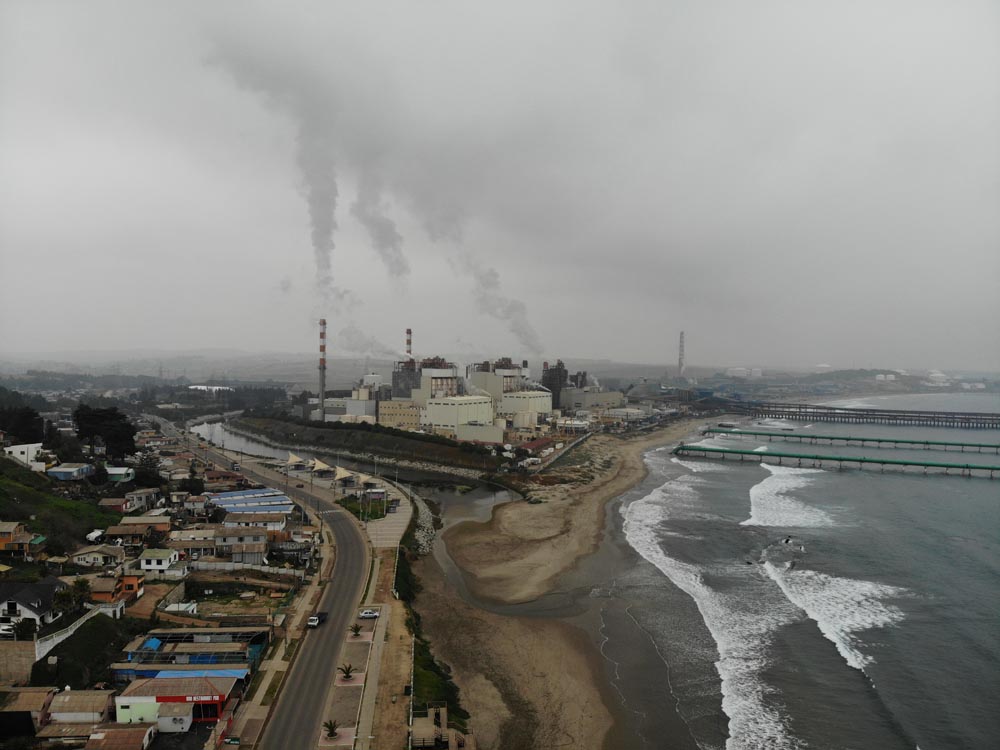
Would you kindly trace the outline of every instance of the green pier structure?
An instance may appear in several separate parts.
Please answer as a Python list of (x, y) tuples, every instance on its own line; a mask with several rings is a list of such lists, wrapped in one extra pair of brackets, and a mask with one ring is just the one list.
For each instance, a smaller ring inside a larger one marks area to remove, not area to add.
[(795, 421), (924, 426), (975, 429), (1000, 429), (1000, 413), (979, 413), (914, 410), (897, 410), (873, 408), (852, 408), (796, 403), (762, 402), (749, 402), (744, 404), (733, 404), (731, 408), (756, 418), (768, 418)]
[(745, 450), (681, 444), (672, 451), (673, 456), (727, 460), (730, 456), (741, 461), (751, 461), (781, 465), (810, 466), (814, 468), (830, 468), (835, 466), (840, 469), (856, 465), (860, 468), (871, 466), (879, 466), (884, 473), (886, 468), (905, 470), (909, 468), (922, 469), (924, 474), (932, 473), (956, 476), (987, 476), (993, 480), (1000, 472), (1000, 465), (964, 464), (948, 462), (924, 461), (904, 459), (875, 458), (753, 450)]
[(730, 437), (766, 437), (770, 443), (775, 440), (816, 444), (828, 443), (832, 445), (849, 445), (872, 446), (879, 448), (893, 448), (897, 447), (960, 452), (991, 453), (1000, 454), (1000, 444), (908, 439), (888, 437), (837, 436), (781, 431), (764, 431), (727, 428), (709, 427), (702, 430), (702, 434), (711, 435), (722, 435)]

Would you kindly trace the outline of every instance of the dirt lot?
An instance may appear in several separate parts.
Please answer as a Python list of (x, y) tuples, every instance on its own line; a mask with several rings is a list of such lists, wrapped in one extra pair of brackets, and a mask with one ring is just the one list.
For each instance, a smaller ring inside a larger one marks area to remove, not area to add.
[(174, 583), (146, 584), (144, 588), (145, 595), (126, 609), (125, 615), (141, 619), (148, 619), (158, 603), (176, 584)]
[(383, 603), (382, 616), (389, 618), (381, 664), (373, 733), (376, 738), (371, 747), (401, 748), (406, 746), (407, 734), (408, 699), (403, 696), (403, 687), (409, 683), (412, 657), (411, 652), (411, 637), (405, 625), (406, 610), (403, 604), (392, 597), (391, 592), (395, 552), (394, 548), (379, 550), (379, 576), (374, 595), (374, 601)]

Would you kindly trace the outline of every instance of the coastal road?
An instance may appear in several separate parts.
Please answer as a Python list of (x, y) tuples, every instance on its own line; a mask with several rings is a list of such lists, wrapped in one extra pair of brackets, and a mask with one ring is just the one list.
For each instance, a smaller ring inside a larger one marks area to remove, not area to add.
[[(317, 609), (329, 611), (329, 619), (320, 627), (309, 631), (301, 645), (292, 670), (287, 676), (283, 690), (257, 747), (263, 750), (314, 750), (318, 743), (328, 695), (335, 678), (340, 651), (350, 624), (355, 621), (355, 615), (369, 567), (368, 544), (351, 516), (318, 494), (305, 488), (289, 488), (287, 492), (290, 497), (321, 512), (326, 526), (332, 533), (336, 550), (336, 562), (331, 579), (324, 589)], [(219, 451), (208, 447), (206, 456), (226, 469), (232, 461)], [(258, 474), (245, 465), (240, 470), (244, 475), (266, 486), (273, 485), (273, 480)], [(181, 435), (175, 428), (168, 423), (160, 426), (164, 434)]]

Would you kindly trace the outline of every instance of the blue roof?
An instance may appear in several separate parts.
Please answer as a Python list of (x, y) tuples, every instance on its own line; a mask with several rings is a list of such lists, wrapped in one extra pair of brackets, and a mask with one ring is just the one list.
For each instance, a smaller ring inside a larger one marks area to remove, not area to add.
[(162, 644), (162, 641), (154, 637), (150, 637), (143, 643), (142, 648), (144, 649), (159, 650)]
[(240, 679), (246, 677), (248, 673), (249, 669), (205, 669), (203, 670), (161, 670), (156, 675), (156, 679), (174, 679), (194, 677), (231, 677)]
[(228, 506), (224, 509), (229, 513), (246, 513), (255, 514), (278, 513), (288, 513), (293, 512), (294, 508), (293, 504), (285, 504), (281, 505), (257, 506)]
[(280, 490), (269, 488), (254, 489), (230, 491), (209, 495), (213, 501), (222, 499), (235, 498), (241, 498), (262, 497), (283, 495)]

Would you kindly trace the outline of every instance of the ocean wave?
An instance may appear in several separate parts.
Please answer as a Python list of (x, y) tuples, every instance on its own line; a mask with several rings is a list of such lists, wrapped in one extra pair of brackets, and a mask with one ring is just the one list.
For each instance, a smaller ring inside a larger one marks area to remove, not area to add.
[[(761, 677), (769, 665), (773, 634), (778, 628), (801, 618), (801, 612), (784, 597), (773, 591), (773, 585), (756, 571), (757, 566), (735, 565), (712, 571), (670, 557), (661, 547), (662, 523), (674, 516), (679, 507), (690, 503), (693, 489), (689, 483), (670, 482), (623, 508), (625, 534), (630, 545), (694, 601), (718, 649), (719, 658), (715, 665), (721, 680), (722, 707), (729, 720), (730, 736), (726, 744), (727, 750), (797, 749), (804, 745), (789, 733), (786, 718), (774, 698), (774, 691)], [(729, 593), (715, 590), (705, 583), (704, 576), (708, 571), (742, 578), (744, 585)]]
[(875, 660), (861, 651), (862, 641), (855, 635), (863, 631), (890, 626), (902, 620), (904, 616), (900, 608), (884, 603), (884, 599), (901, 596), (908, 593), (906, 589), (868, 581), (837, 577), (805, 569), (783, 569), (767, 561), (763, 567), (771, 579), (775, 581), (787, 598), (814, 620), (824, 636), (834, 643), (839, 653), (851, 667), (862, 671)]
[(834, 519), (824, 511), (810, 506), (790, 496), (790, 493), (811, 483), (813, 475), (825, 473), (819, 469), (798, 468), (766, 464), (761, 465), (772, 474), (752, 487), (750, 491), (750, 517), (740, 523), (744, 525), (791, 527), (826, 527), (835, 525)]
[(729, 471), (732, 469), (724, 465), (712, 462), (706, 462), (685, 461), (674, 457), (671, 462), (680, 466), (694, 473), (715, 473)]

